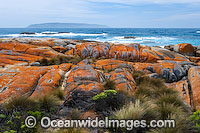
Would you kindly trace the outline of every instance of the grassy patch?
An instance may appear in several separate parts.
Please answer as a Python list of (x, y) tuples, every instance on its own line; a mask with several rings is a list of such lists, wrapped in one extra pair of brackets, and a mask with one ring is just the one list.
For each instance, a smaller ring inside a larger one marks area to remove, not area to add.
[(103, 87), (107, 90), (115, 90), (116, 86), (115, 82), (112, 80), (108, 80), (104, 83)]
[(58, 65), (62, 64), (63, 63), (71, 63), (76, 65), (77, 64), (82, 60), (80, 57), (71, 57), (63, 56), (59, 56), (57, 57), (56, 57), (48, 59), (44, 58), (38, 61), (39, 63), (40, 61), (40, 65), (43, 66)]

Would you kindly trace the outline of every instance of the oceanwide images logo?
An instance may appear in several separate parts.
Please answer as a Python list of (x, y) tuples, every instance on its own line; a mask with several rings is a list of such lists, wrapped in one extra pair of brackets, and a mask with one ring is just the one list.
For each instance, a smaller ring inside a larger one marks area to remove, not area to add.
[[(43, 117), (40, 122), (41, 127), (44, 128), (85, 128), (125, 128), (128, 130), (132, 130), (135, 128), (158, 128), (174, 128), (175, 126), (175, 120), (151, 120), (149, 124), (147, 124), (146, 120), (122, 120), (110, 119), (107, 117), (103, 120), (96, 117), (95, 119), (91, 119), (89, 116), (87, 119), (79, 120), (64, 120), (56, 119), (52, 120), (48, 117)], [(35, 117), (33, 116), (28, 116), (25, 120), (25, 125), (29, 128), (33, 128), (36, 126), (37, 122)]]

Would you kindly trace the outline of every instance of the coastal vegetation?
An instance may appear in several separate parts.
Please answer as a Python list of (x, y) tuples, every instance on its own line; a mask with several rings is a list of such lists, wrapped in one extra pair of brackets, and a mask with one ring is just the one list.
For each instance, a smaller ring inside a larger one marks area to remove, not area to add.
[[(0, 73), (0, 132), (10, 133), (15, 132), (29, 133), (34, 132), (120, 132), (131, 132), (172, 133), (197, 132), (200, 130), (199, 115), (199, 84), (200, 80), (199, 75), (200, 70), (199, 63), (199, 57), (194, 57), (195, 53), (193, 46), (188, 44), (178, 44), (172, 51), (156, 47), (146, 47), (135, 44), (123, 45), (121, 44), (117, 45), (106, 43), (89, 42), (77, 43), (75, 48), (69, 47), (73, 50), (69, 55), (63, 52), (56, 51), (50, 47), (57, 45), (60, 40), (56, 42), (52, 40), (32, 42), (23, 43), (17, 42), (8, 42), (0, 43), (1, 55), (0, 63), (1, 68)], [(69, 129), (59, 128), (56, 129), (52, 128), (45, 129), (41, 128), (39, 122), (43, 116), (47, 116), (53, 119), (67, 119), (71, 120), (78, 119), (86, 119), (89, 117), (103, 119), (106, 117), (116, 120), (120, 119), (129, 120), (146, 120), (148, 125), (151, 120), (168, 120), (172, 119), (176, 121), (176, 128), (154, 128), (146, 126), (129, 129), (123, 127), (119, 128), (115, 127), (103, 128), (73, 128)], [(24, 119), (30, 115), (34, 116), (38, 122), (36, 126), (31, 129), (26, 126)]]

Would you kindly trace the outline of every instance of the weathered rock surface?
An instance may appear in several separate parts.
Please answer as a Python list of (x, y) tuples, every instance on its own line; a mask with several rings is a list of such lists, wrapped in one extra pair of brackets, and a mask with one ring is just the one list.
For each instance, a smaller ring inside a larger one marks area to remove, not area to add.
[(56, 87), (60, 85), (60, 81), (64, 73), (64, 72), (68, 71), (72, 64), (65, 63), (58, 66), (37, 67), (35, 66), (31, 67), (27, 66), (20, 66), (16, 67), (6, 68), (2, 71), (0, 71), (0, 103), (1, 103), (15, 96), (24, 96), (22, 95), (28, 96), (35, 97), (33, 98), (39, 97), (45, 94), (51, 93)]
[(188, 56), (193, 55), (195, 54), (194, 49), (194, 48), (191, 44), (185, 43), (181, 43), (174, 46), (174, 51), (178, 52), (184, 55), (190, 55)]
[(189, 60), (185, 57), (177, 53), (170, 51), (166, 49), (153, 47), (148, 47), (140, 46), (139, 44), (121, 45), (100, 44), (93, 43), (85, 43), (78, 45), (77, 43), (75, 51), (76, 55), (77, 55), (84, 58), (88, 57), (93, 58), (111, 58), (123, 60), (132, 61), (151, 62), (155, 62), (158, 60), (168, 60), (183, 61), (187, 61)]
[[(126, 44), (128, 45), (95, 42), (83, 41), (75, 41), (63, 39), (52, 39), (30, 38), (16, 38), (12, 39), (0, 39), (0, 103), (3, 103), (15, 96), (22, 96), (24, 95), (33, 98), (37, 98), (43, 95), (50, 93), (55, 90), (58, 86), (62, 85), (65, 93), (65, 100), (64, 105), (69, 105), (73, 107), (83, 108), (89, 110), (92, 106), (94, 102), (91, 98), (105, 89), (103, 86), (106, 80), (112, 80), (115, 82), (117, 91), (123, 91), (129, 95), (133, 95), (137, 87), (132, 75), (134, 71), (140, 71), (144, 72), (146, 76), (157, 78), (159, 77), (165, 79), (168, 85), (177, 89), (187, 104), (196, 109), (200, 109), (200, 92), (199, 88), (200, 84), (200, 69), (198, 65), (200, 65), (200, 57), (195, 57), (190, 55), (195, 55), (195, 51), (193, 46), (189, 44), (179, 44), (175, 46), (170, 46), (165, 48), (143, 46), (139, 44)], [(37, 61), (46, 58), (48, 59), (57, 57), (59, 56), (65, 56), (70, 57), (77, 56), (84, 59), (76, 65), (72, 65), (71, 63), (65, 63), (58, 65), (46, 66), (42, 67)], [(197, 47), (196, 55), (198, 55), (198, 49)]]
[(104, 89), (101, 83), (100, 82), (99, 73), (90, 65), (83, 61), (84, 62), (81, 62), (77, 65), (73, 67), (72, 68), (69, 73), (68, 72), (64, 81), (65, 83), (64, 88), (66, 97), (65, 104), (70, 104), (71, 106), (75, 106), (79, 108), (88, 108), (92, 105), (89, 104), (92, 104), (92, 97), (99, 93)]
[(157, 62), (159, 63), (150, 64), (152, 63), (136, 63), (133, 65), (134, 69), (134, 70), (139, 71), (149, 72), (153, 73), (157, 73), (158, 75), (166, 80), (166, 82), (175, 82), (180, 80), (184, 77), (187, 76), (187, 73), (190, 67), (197, 65), (195, 64), (194, 63), (185, 61), (179, 62), (167, 60), (161, 60)]
[(131, 74), (132, 73), (130, 73), (126, 70), (119, 68), (118, 68), (113, 71), (108, 74), (110, 74), (110, 78), (109, 79), (114, 81), (116, 85), (116, 89), (117, 91), (121, 91), (128, 94), (129, 95), (134, 95), (134, 93), (136, 89), (136, 83)]
[(198, 110), (200, 109), (200, 66), (197, 66), (190, 68), (188, 73), (188, 77), (189, 83), (191, 87), (192, 95), (192, 103), (194, 108)]

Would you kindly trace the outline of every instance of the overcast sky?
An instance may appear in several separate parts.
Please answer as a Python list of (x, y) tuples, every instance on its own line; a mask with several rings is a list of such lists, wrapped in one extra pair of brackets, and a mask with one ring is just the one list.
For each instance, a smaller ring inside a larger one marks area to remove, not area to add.
[(0, 5), (0, 13), (1, 17), (0, 22), (0, 28), (19, 27), (25, 27), (31, 24), (53, 22), (80, 23), (103, 24), (107, 25), (111, 27), (130, 27), (135, 28), (158, 27), (169, 28), (167, 27), (176, 28), (189, 27), (193, 28), (196, 27), (200, 28), (200, 0), (1, 0)]

